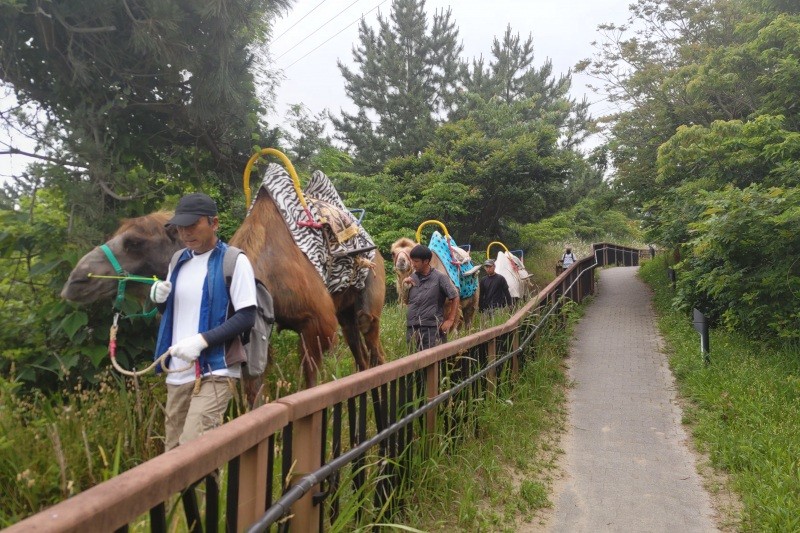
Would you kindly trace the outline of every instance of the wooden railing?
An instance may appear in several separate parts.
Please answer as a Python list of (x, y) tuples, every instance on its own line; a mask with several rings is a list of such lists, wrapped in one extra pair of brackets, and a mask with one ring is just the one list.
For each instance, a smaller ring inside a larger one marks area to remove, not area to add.
[[(106, 531), (134, 529), (168, 531), (168, 509), (181, 497), (187, 528), (193, 531), (242, 530), (262, 531), (272, 527), (317, 532), (340, 517), (341, 469), (349, 466), (353, 492), (369, 490), (374, 509), (380, 509), (384, 517), (398, 505), (393, 493), (400, 479), (408, 470), (410, 451), (424, 453), (424, 436), (451, 432), (465, 418), (452, 409), (456, 404), (469, 409), (477, 398), (495, 392), (505, 379), (510, 383), (528, 356), (535, 356), (530, 344), (550, 317), (556, 317), (567, 298), (578, 302), (594, 292), (594, 267), (608, 265), (638, 265), (640, 250), (606, 243), (593, 246), (594, 255), (578, 260), (503, 324), (385, 364), (287, 396), (237, 418), (187, 444), (174, 449), (12, 526), (8, 531)], [(197, 491), (205, 494), (204, 505), (197, 503)], [(347, 434), (349, 445), (345, 451), (343, 433)], [(368, 451), (374, 458), (367, 467)]]

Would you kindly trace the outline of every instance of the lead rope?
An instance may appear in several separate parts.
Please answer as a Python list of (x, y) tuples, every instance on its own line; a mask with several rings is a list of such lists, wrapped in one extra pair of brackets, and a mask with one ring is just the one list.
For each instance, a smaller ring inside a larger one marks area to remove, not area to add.
[[(191, 364), (185, 368), (172, 370), (167, 367), (165, 363), (165, 358), (169, 355), (169, 351), (162, 354), (150, 365), (143, 370), (137, 371), (135, 369), (131, 371), (122, 368), (117, 361), (116, 356), (118, 324), (120, 314), (118, 311), (114, 316), (113, 322), (109, 332), (109, 343), (108, 347), (109, 353), (113, 367), (121, 374), (131, 377), (139, 377), (153, 370), (159, 363), (165, 373), (174, 373), (183, 372), (192, 368)], [(196, 372), (195, 395), (199, 392), (200, 371), (199, 362), (195, 361)]]

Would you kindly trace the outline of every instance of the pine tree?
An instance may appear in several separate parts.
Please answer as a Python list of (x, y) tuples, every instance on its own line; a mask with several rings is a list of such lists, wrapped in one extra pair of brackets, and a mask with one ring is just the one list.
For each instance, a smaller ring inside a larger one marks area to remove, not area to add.
[(463, 118), (476, 106), (475, 94), (485, 101), (496, 99), (507, 104), (526, 101), (529, 105), (524, 117), (528, 121), (545, 120), (559, 129), (564, 147), (574, 147), (589, 135), (592, 120), (588, 113), (588, 101), (578, 103), (567, 95), (571, 86), (571, 72), (554, 77), (551, 59), (545, 60), (540, 68), (533, 67), (534, 51), (532, 34), (523, 41), (518, 33), (514, 34), (509, 23), (502, 39), (495, 38), (491, 50), (491, 58), (488, 65), (482, 56), (473, 60), (471, 65), (467, 63), (461, 64), (460, 75), (464, 90), (456, 110), (450, 118)]
[(358, 168), (363, 171), (376, 171), (388, 158), (420, 153), (429, 142), (438, 123), (452, 107), (456, 88), (460, 54), (463, 48), (458, 42), (458, 32), (449, 10), (434, 13), (432, 26), (428, 24), (424, 0), (395, 0), (389, 20), (379, 16), (377, 31), (362, 21), (359, 30), (359, 45), (353, 48), (353, 57), (358, 69), (352, 70), (340, 61), (339, 67), (345, 80), (346, 93), (359, 110), (354, 114), (343, 111), (341, 118), (331, 117), (340, 138), (353, 150)]

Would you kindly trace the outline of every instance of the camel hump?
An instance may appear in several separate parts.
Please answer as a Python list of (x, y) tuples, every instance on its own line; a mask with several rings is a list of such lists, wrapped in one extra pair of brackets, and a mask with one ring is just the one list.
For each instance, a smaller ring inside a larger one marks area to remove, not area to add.
[(459, 296), (463, 299), (469, 298), (473, 296), (477, 290), (477, 273), (479, 269), (475, 269), (468, 253), (464, 250), (459, 248), (451, 236), (449, 244), (445, 237), (437, 231), (434, 231), (430, 239), (429, 247), (433, 253), (437, 255), (451, 280), (459, 292)]

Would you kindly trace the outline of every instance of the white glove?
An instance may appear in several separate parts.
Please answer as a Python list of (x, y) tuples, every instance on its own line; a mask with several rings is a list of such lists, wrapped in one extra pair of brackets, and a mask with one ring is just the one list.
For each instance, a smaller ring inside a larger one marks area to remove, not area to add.
[(198, 334), (183, 339), (169, 348), (170, 355), (181, 359), (188, 362), (194, 362), (199, 356), (202, 350), (208, 347), (208, 344), (202, 334)]
[(154, 303), (160, 304), (165, 303), (171, 291), (172, 287), (172, 283), (169, 281), (156, 281), (152, 286), (150, 292), (150, 298)]

